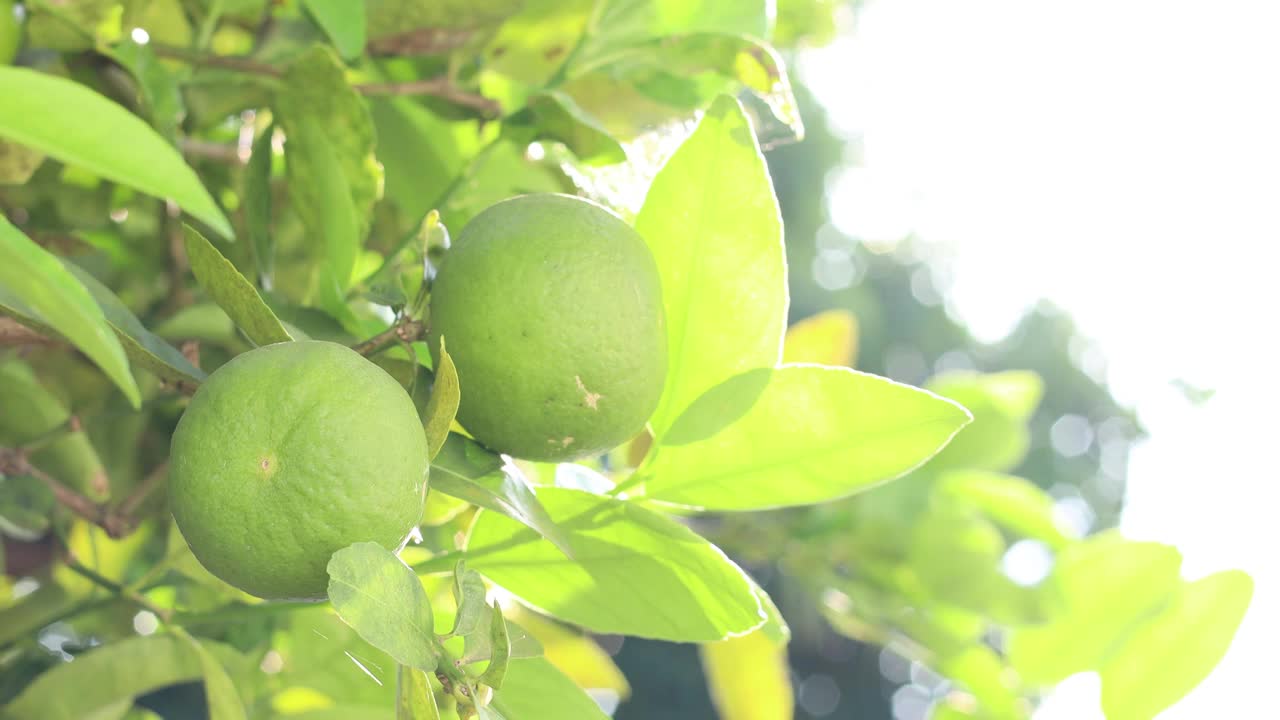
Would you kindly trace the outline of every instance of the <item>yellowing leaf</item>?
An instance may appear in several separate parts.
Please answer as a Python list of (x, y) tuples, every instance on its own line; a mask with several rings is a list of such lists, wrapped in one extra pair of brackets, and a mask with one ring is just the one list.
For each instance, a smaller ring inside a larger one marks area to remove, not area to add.
[(858, 348), (858, 326), (856, 318), (850, 311), (835, 309), (816, 314), (789, 326), (784, 340), (783, 363), (815, 363), (827, 365), (855, 367)]
[(793, 717), (794, 701), (785, 648), (771, 640), (763, 630), (757, 630), (746, 635), (700, 646), (700, 652), (710, 692), (722, 720), (789, 720)]

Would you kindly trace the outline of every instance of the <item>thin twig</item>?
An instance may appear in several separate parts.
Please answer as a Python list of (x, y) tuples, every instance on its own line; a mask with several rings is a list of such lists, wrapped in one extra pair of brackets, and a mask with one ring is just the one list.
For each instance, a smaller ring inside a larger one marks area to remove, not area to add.
[(394, 96), (427, 95), (439, 97), (455, 104), (475, 109), (487, 118), (495, 118), (501, 115), (501, 107), (498, 102), (478, 94), (468, 92), (457, 87), (446, 77), (436, 77), (421, 80), (397, 83), (366, 83), (354, 85), (356, 90), (365, 95), (390, 95)]
[(248, 159), (237, 145), (221, 143), (200, 140), (188, 137), (184, 137), (179, 140), (179, 146), (182, 152), (188, 156), (209, 159), (229, 164), (242, 165), (246, 163)]
[(165, 461), (152, 470), (130, 493), (117, 507), (116, 512), (124, 516), (131, 518), (141, 504), (167, 477), (169, 463)]
[(30, 464), (25, 451), (21, 449), (0, 448), (0, 472), (12, 475), (29, 475), (39, 480), (49, 487), (57, 502), (81, 517), (104, 529), (111, 538), (121, 538), (132, 532), (136, 525), (134, 519), (118, 512), (105, 504), (98, 504), (86, 496), (67, 486), (40, 469)]
[(107, 578), (74, 560), (67, 562), (68, 568), (96, 584), (154, 614), (163, 622), (168, 623), (172, 617), (172, 611), (161, 608), (136, 591)]
[(152, 42), (149, 46), (157, 56), (181, 61), (196, 66), (231, 70), (274, 77), (282, 77), (283, 71), (279, 67), (257, 61), (247, 57), (210, 54), (179, 47), (165, 45)]
[(352, 346), (353, 350), (364, 356), (371, 356), (387, 348), (402, 342), (411, 343), (424, 337), (426, 329), (422, 322), (405, 316), (384, 331), (364, 341)]

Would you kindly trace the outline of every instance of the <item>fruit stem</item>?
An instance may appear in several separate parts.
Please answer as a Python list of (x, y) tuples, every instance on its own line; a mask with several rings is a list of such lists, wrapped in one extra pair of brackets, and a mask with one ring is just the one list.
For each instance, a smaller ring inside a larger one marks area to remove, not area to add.
[(370, 356), (399, 343), (411, 343), (425, 337), (426, 327), (421, 321), (406, 316), (402, 317), (390, 327), (378, 334), (353, 346), (352, 349), (364, 356)]

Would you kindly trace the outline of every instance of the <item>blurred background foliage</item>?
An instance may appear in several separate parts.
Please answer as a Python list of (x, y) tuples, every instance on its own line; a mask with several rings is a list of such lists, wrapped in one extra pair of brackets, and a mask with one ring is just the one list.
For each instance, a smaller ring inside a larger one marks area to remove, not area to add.
[[(325, 3), (252, 0), (24, 2), (25, 38), (0, 26), (0, 62), (22, 46), (21, 62), (72, 77), (134, 110), (179, 146), (248, 239), (226, 249), (284, 322), (316, 338), (350, 342), (386, 327), (374, 306), (405, 304), (422, 263), (421, 218), (433, 208), (455, 230), (494, 201), (526, 191), (578, 192), (632, 216), (648, 179), (690, 128), (689, 117), (722, 92), (736, 95), (753, 115), (784, 215), (791, 300), (786, 360), (844, 365), (932, 389), (971, 408), (976, 420), (942, 454), (906, 477), (849, 499), (811, 508), (691, 518), (690, 523), (745, 567), (774, 599), (791, 632), (788, 647), (763, 632), (701, 648), (632, 638), (586, 636), (527, 610), (511, 610), (561, 669), (616, 710), (615, 717), (750, 720), (824, 718), (1025, 717), (1045, 688), (1080, 670), (1100, 669), (1119, 693), (1144, 696), (1142, 669), (1169, 649), (1141, 634), (1153, 621), (1179, 623), (1202, 596), (1239, 595), (1238, 589), (1180, 583), (1176, 550), (1116, 537), (1129, 453), (1143, 429), (1101, 382), (1099, 351), (1062, 311), (1044, 303), (998, 343), (979, 343), (948, 308), (948, 266), (910, 237), (888, 248), (843, 235), (831, 225), (825, 182), (836, 168), (857, 160), (857, 147), (830, 131), (823, 109), (785, 68), (784, 58), (830, 40), (856, 11), (856, 2), (777, 0), (772, 29), (763, 3), (705, 2), (678, 31), (681, 3), (666, 2), (645, 33), (628, 34), (649, 4), (588, 2), (474, 0), (431, 3), (367, 0), (367, 62), (359, 66), (370, 121), (356, 122), (339, 59), (360, 56), (343, 24), (326, 23)], [(238, 615), (224, 608), (246, 598), (207, 575), (166, 523), (152, 522), (120, 542), (81, 522), (55, 542), (47, 519), (53, 504), (37, 484), (5, 479), (0, 704), (41, 673), (93, 645), (156, 629), (126, 598), (94, 594), (93, 583), (52, 558), (92, 558), (95, 569), (165, 606), (180, 601), (188, 623), (229, 650), (224, 661), (246, 697), (270, 684), (268, 713), (300, 718), (355, 717), (379, 702), (380, 689), (350, 664), (377, 654), (330, 614), (314, 610)], [(182, 277), (180, 228), (173, 207), (0, 139), (0, 209), (40, 243), (74, 257), (171, 343), (197, 342), (205, 371), (248, 347), (221, 309), (193, 297)], [(136, 414), (89, 363), (38, 345), (0, 359), (0, 446), (38, 446), (32, 460), (93, 498), (124, 491), (161, 471), (180, 402), (163, 396)], [(320, 142), (339, 143), (359, 224), (367, 224), (368, 240), (353, 262), (357, 304), (340, 308), (327, 301), (315, 197), (301, 143), (280, 144), (273, 127), (300, 138), (289, 103), (330, 118)], [(138, 705), (165, 718), (199, 717), (205, 690), (189, 669), (177, 668), (167, 688), (144, 694)], [(425, 546), (448, 547), (473, 516), (465, 504), (435, 494), (429, 502)], [(375, 86), (440, 76), (479, 93), (402, 96)], [(524, 464), (532, 479), (589, 485), (599, 478), (588, 471)], [(422, 369), (394, 352), (379, 361), (408, 385)], [(237, 65), (191, 55), (190, 46), (244, 60)], [(630, 447), (594, 465), (626, 467)], [(262, 238), (249, 218), (266, 215), (274, 232)], [(298, 60), (312, 43), (328, 43), (334, 50)], [(162, 585), (149, 567), (190, 581)], [(448, 611), (448, 589), (442, 584), (431, 597)], [(588, 22), (600, 31), (577, 43)], [(276, 93), (278, 117), (263, 111)], [(1110, 651), (1123, 640), (1134, 657)], [(0, 22), (15, 3), (0, 1)]]

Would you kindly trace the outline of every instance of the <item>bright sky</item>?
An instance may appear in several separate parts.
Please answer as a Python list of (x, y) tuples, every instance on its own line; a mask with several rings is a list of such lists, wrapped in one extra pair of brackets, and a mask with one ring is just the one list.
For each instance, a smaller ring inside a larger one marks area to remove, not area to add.
[[(1045, 296), (1068, 308), (1109, 358), (1108, 378), (1120, 399), (1135, 405), (1153, 436), (1132, 458), (1123, 528), (1129, 536), (1173, 543), (1184, 551), (1189, 578), (1231, 567), (1247, 569), (1258, 582), (1252, 609), (1225, 662), (1193, 694), (1161, 716), (1162, 720), (1199, 720), (1245, 712), (1270, 692), (1275, 640), (1280, 639), (1280, 570), (1273, 553), (1280, 544), (1272, 415), (1280, 400), (1274, 379), (1280, 214), (1280, 2), (1260, 0), (868, 0), (850, 37), (807, 57), (799, 69), (830, 109), (842, 134), (862, 139), (862, 165), (832, 178), (833, 217), (842, 230), (863, 239), (889, 241), (912, 232), (951, 255), (955, 306), (984, 338), (999, 338), (1034, 299)], [(1055, 696), (1038, 717), (1057, 720), (1098, 718), (1096, 682), (1084, 679)], [(1208, 404), (1193, 407), (1169, 384), (1175, 377), (1218, 390)]]

